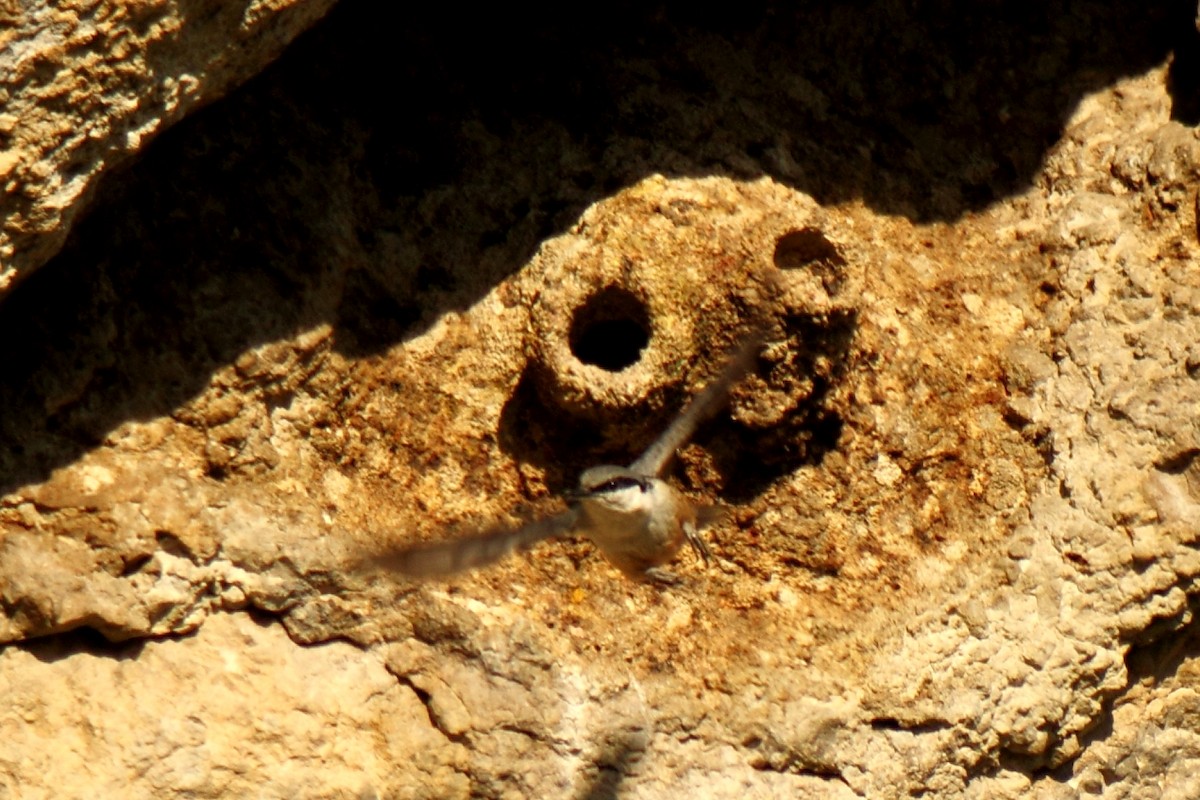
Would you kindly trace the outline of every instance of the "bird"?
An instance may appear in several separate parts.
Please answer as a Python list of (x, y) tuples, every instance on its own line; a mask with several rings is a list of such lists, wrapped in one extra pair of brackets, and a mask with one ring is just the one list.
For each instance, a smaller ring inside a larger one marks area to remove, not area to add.
[(527, 549), (542, 540), (580, 534), (592, 541), (610, 563), (632, 580), (672, 584), (679, 580), (662, 566), (672, 561), (686, 542), (706, 566), (712, 557), (700, 531), (722, 515), (715, 507), (697, 505), (661, 477), (677, 451), (690, 439), (698, 426), (722, 408), (732, 387), (746, 375), (762, 346), (762, 332), (747, 334), (727, 358), (721, 373), (688, 403), (661, 434), (629, 467), (601, 464), (582, 471), (576, 490), (563, 494), (568, 506), (564, 511), (514, 527), (495, 527), (467, 536), (436, 542), (415, 545), (377, 555), (373, 560), (378, 566), (412, 579), (437, 579), (488, 566), (517, 551)]

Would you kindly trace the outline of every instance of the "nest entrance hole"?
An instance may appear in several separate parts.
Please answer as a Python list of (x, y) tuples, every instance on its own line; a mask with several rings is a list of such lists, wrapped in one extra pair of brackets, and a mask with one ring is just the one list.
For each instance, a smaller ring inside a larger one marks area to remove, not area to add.
[(618, 372), (636, 363), (649, 340), (652, 330), (648, 310), (644, 302), (633, 293), (620, 287), (610, 286), (593, 293), (574, 314), (569, 335), (569, 346), (572, 353), (580, 362), (596, 366), (610, 372)]

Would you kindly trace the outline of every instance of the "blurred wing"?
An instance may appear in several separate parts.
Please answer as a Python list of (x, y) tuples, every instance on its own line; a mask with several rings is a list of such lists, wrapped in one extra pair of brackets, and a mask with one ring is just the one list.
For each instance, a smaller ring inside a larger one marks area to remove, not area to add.
[(727, 400), (729, 391), (749, 370), (761, 347), (762, 332), (754, 332), (746, 337), (732, 353), (720, 375), (690, 401), (688, 405), (662, 434), (628, 469), (634, 474), (659, 476), (677, 450), (688, 441), (699, 424), (717, 412)]
[(373, 557), (369, 560), (377, 566), (414, 578), (437, 578), (493, 564), (517, 550), (528, 548), (542, 540), (567, 533), (576, 525), (577, 512), (572, 508), (558, 514), (515, 528), (498, 528), (474, 535), (430, 544), (424, 544)]

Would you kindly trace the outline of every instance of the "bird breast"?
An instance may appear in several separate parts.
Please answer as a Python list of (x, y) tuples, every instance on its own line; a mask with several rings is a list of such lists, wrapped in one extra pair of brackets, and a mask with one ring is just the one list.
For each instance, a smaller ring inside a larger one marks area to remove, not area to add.
[(664, 482), (654, 479), (646, 492), (633, 488), (628, 496), (624, 491), (613, 497), (589, 498), (583, 502), (582, 509), (585, 519), (581, 531), (596, 543), (614, 563), (621, 567), (632, 562), (649, 565), (664, 563), (672, 558), (683, 541), (681, 511), (685, 510), (677, 493)]

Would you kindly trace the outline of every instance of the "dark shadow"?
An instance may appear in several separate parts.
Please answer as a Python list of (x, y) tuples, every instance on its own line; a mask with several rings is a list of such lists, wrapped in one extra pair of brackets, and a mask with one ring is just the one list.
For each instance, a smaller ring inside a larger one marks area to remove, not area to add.
[(577, 796), (578, 800), (618, 800), (623, 782), (643, 756), (646, 750), (646, 735), (638, 731), (623, 731), (608, 738), (602, 751), (596, 759), (597, 770)]
[(498, 437), (499, 447), (518, 462), (536, 466), (543, 471), (546, 486), (554, 495), (576, 489), (578, 478), (583, 470), (595, 464), (610, 463), (627, 463), (633, 459), (628, 448), (612, 445), (612, 432), (599, 429), (594, 423), (575, 417), (546, 402), (537, 388), (533, 365), (527, 365), (516, 386), (501, 410)]
[(1175, 17), (1172, 26), (1176, 36), (1172, 44), (1173, 55), (1168, 74), (1168, 89), (1172, 98), (1171, 118), (1189, 126), (1200, 125), (1200, 33), (1197, 22), (1200, 12), (1194, 4), (1180, 3), (1172, 8)]
[(1180, 667), (1186, 662), (1200, 655), (1200, 599), (1192, 597), (1186, 613), (1192, 621), (1178, 628), (1178, 618), (1164, 619), (1137, 633), (1137, 639), (1126, 655), (1130, 686), (1147, 681), (1158, 684), (1176, 675)]
[(138, 659), (148, 640), (143, 638), (114, 641), (107, 637), (95, 627), (85, 625), (66, 632), (44, 636), (8, 646), (19, 648), (29, 653), (43, 663), (53, 663), (82, 653), (120, 661)]
[[(1193, 4), (1112, 2), (1011, 3), (879, 2), (784, 4), (750, 1), (716, 12), (690, 4), (617, 2), (580, 24), (575, 14), (428, 3), (415, 7), (346, 0), (270, 68), (230, 96), (164, 133), (132, 166), (110, 175), (64, 251), (0, 305), (0, 494), (38, 480), (100, 443), (121, 423), (174, 413), (248, 349), (329, 323), (335, 349), (351, 357), (373, 355), (419, 332), (447, 311), (468, 307), (528, 260), (543, 239), (570, 229), (583, 209), (656, 171), (675, 176), (770, 177), (829, 204), (851, 201), (918, 221), (952, 220), (1026, 188), (1082, 94), (1162, 63), (1173, 47), (1181, 47), (1171, 81), (1180, 118), (1190, 118), (1195, 41), (1178, 28)], [(780, 258), (808, 258), (812, 242), (799, 241)], [(263, 386), (267, 402), (288, 403), (286, 391)], [(805, 423), (836, 437), (837, 419)]]
[(695, 440), (709, 449), (719, 472), (727, 477), (722, 494), (723, 501), (736, 505), (749, 502), (781, 477), (803, 466), (819, 466), (826, 455), (838, 445), (844, 424), (841, 415), (831, 407), (830, 394), (847, 374), (847, 359), (857, 324), (857, 313), (850, 310), (818, 316), (796, 314), (785, 319), (784, 329), (789, 335), (788, 359), (763, 375), (769, 385), (808, 380), (812, 386), (802, 401), (780, 423), (763, 430), (747, 431), (730, 435), (735, 423), (726, 416), (718, 419), (712, 428), (711, 438), (703, 433)]

